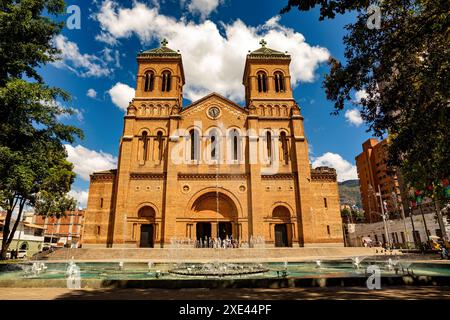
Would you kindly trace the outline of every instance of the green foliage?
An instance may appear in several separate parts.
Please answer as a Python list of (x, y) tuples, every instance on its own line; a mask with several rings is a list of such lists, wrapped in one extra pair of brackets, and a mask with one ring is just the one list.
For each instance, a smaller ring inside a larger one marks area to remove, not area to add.
[[(74, 210), (75, 200), (67, 195), (74, 180), (73, 165), (66, 160), (67, 156), (64, 146), (66, 142), (72, 143), (78, 135), (81, 139), (82, 135), (81, 129), (58, 122), (63, 114), (72, 114), (73, 110), (62, 107), (57, 101), (69, 101), (69, 94), (60, 89), (47, 86), (35, 69), (47, 63), (56, 60), (58, 51), (53, 45), (51, 39), (60, 32), (62, 24), (49, 19), (49, 15), (64, 13), (65, 4), (63, 0), (12, 0), (0, 2), (0, 78), (0, 206), (7, 211), (4, 227), (0, 260), (5, 258), (6, 252), (26, 205), (35, 207), (36, 214), (61, 216), (67, 210)], [(18, 213), (16, 221), (12, 222), (12, 212), (17, 209)], [(32, 80), (27, 82), (25, 77)]]
[(340, 199), (340, 203), (343, 204), (355, 205), (360, 208), (362, 207), (360, 190), (359, 187), (359, 180), (349, 180), (341, 182), (338, 183)]
[(55, 60), (55, 56), (57, 52), (56, 48), (48, 45), (52, 37), (59, 33), (63, 25), (62, 23), (54, 22), (48, 17), (40, 15), (44, 10), (49, 14), (63, 14), (65, 6), (64, 0), (1, 0), (0, 6), (0, 86), (3, 86), (8, 79), (15, 78), (19, 78), (25, 73), (27, 77), (33, 78), (39, 81), (43, 80), (35, 69), (41, 65)]
[(320, 16), (319, 20), (323, 20), (326, 18), (334, 18), (338, 14), (344, 14), (345, 12), (368, 7), (371, 2), (373, 3), (375, 1), (363, 0), (348, 0), (344, 1), (340, 0), (330, 0), (326, 1), (322, 0), (289, 0), (288, 5), (283, 8), (280, 13), (285, 13), (289, 11), (294, 7), (296, 7), (302, 11), (307, 11), (316, 7), (316, 6), (320, 6)]
[[(334, 114), (339, 113), (352, 98), (354, 91), (363, 90), (367, 91), (367, 98), (361, 100), (360, 104), (362, 117), (368, 126), (368, 130), (380, 137), (389, 133), (389, 166), (399, 167), (406, 180), (417, 190), (433, 182), (437, 183), (450, 175), (450, 129), (450, 1), (446, 0), (334, 1), (310, 0), (290, 0), (283, 13), (295, 7), (304, 11), (319, 6), (321, 13), (320, 19), (333, 18), (338, 14), (357, 10), (356, 22), (346, 26), (348, 33), (344, 38), (346, 64), (331, 58), (329, 62), (331, 69), (324, 81), (324, 85), (328, 99), (334, 102)], [(366, 26), (370, 17), (366, 10), (372, 3), (381, 7), (381, 29), (371, 29)]]

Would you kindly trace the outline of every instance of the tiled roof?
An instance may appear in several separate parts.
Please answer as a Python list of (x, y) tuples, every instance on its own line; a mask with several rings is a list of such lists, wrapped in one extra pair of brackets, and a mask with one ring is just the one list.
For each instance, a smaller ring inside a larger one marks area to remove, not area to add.
[(181, 54), (180, 53), (167, 47), (167, 43), (168, 43), (166, 39), (162, 39), (164, 40), (161, 43), (161, 47), (147, 50), (139, 53), (138, 56), (178, 56)]
[(273, 49), (266, 47), (266, 42), (264, 39), (260, 41), (261, 47), (258, 49), (249, 53), (249, 57), (258, 57), (262, 56), (266, 57), (268, 56), (277, 57), (290, 57), (287, 54)]

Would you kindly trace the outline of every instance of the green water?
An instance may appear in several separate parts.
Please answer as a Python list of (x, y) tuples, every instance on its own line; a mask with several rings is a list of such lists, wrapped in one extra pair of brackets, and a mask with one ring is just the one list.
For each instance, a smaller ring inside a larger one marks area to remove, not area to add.
[[(364, 277), (366, 273), (366, 268), (371, 264), (377, 265), (380, 269), (382, 276), (396, 275), (394, 270), (388, 268), (387, 261), (363, 261), (359, 269), (354, 268), (351, 261), (347, 260), (340, 261), (324, 261), (319, 268), (315, 262), (288, 263), (285, 267), (285, 263), (264, 263), (262, 266), (270, 271), (261, 274), (241, 276), (223, 277), (226, 278), (260, 278), (258, 279), (283, 277), (283, 272), (288, 277), (302, 278), (319, 276), (342, 277)], [(113, 263), (96, 262), (84, 263), (80, 262), (75, 264), (80, 270), (81, 279), (116, 280), (143, 280), (166, 279), (179, 279), (206, 278), (203, 276), (182, 276), (170, 274), (169, 270), (175, 267), (175, 264), (163, 263), (154, 263), (150, 269), (147, 263), (142, 263), (124, 262), (122, 269), (119, 265), (119, 262)], [(32, 263), (24, 263), (20, 264), (21, 270), (5, 270), (5, 268), (0, 269), (0, 280), (41, 279), (66, 279), (67, 275), (66, 271), (69, 265), (68, 263), (44, 263), (47, 268), (38, 273), (32, 273), (31, 270)], [(450, 276), (450, 264), (424, 263), (411, 263), (403, 261), (404, 266), (409, 265), (409, 269), (417, 276), (423, 275), (434, 276)], [(184, 266), (194, 265), (196, 263), (183, 263)], [(402, 275), (401, 266), (397, 274)]]

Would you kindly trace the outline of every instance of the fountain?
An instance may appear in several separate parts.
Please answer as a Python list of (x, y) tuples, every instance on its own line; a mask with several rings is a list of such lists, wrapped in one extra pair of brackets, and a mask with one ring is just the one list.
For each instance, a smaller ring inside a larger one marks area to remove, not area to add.
[(357, 257), (352, 257), (352, 265), (354, 269), (360, 269), (360, 268), (362, 261), (367, 257), (361, 257), (363, 258)]
[(28, 270), (27, 274), (32, 274), (30, 275), (35, 277), (38, 276), (41, 272), (45, 272), (47, 268), (47, 266), (42, 262), (34, 262), (31, 267), (32, 268)]
[(321, 261), (322, 260), (316, 260), (316, 267), (317, 269), (321, 269), (322, 268)]
[(72, 259), (69, 263), (66, 273), (67, 277), (67, 287), (71, 289), (80, 289), (81, 287), (81, 276), (80, 269), (75, 263), (73, 260), (73, 256)]
[(397, 266), (399, 262), (399, 260), (392, 260), (392, 258), (389, 258), (387, 262), (387, 267), (386, 265), (387, 270), (391, 271), (394, 270), (397, 274), (399, 269)]
[(119, 270), (123, 271), (124, 266), (124, 262), (122, 261), (120, 261), (119, 264)]
[(174, 268), (169, 270), (170, 274), (182, 276), (207, 277), (224, 277), (231, 276), (254, 275), (260, 274), (270, 271), (261, 264), (240, 264), (220, 262), (217, 261), (213, 263), (194, 264), (187, 266), (178, 266)]
[(401, 268), (403, 274), (409, 275), (412, 276), (414, 275), (413, 269), (410, 267), (412, 263), (410, 262), (400, 262), (399, 265), (400, 266), (396, 272)]

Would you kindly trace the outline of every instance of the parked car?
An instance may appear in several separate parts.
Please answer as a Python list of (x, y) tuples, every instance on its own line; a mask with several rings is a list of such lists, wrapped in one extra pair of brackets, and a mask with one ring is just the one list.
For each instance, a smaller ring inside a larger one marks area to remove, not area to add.
[(55, 249), (54, 247), (50, 246), (45, 246), (41, 249), (40, 253), (50, 253), (54, 251)]
[(27, 250), (18, 250), (17, 257), (19, 259), (26, 259), (27, 257)]

